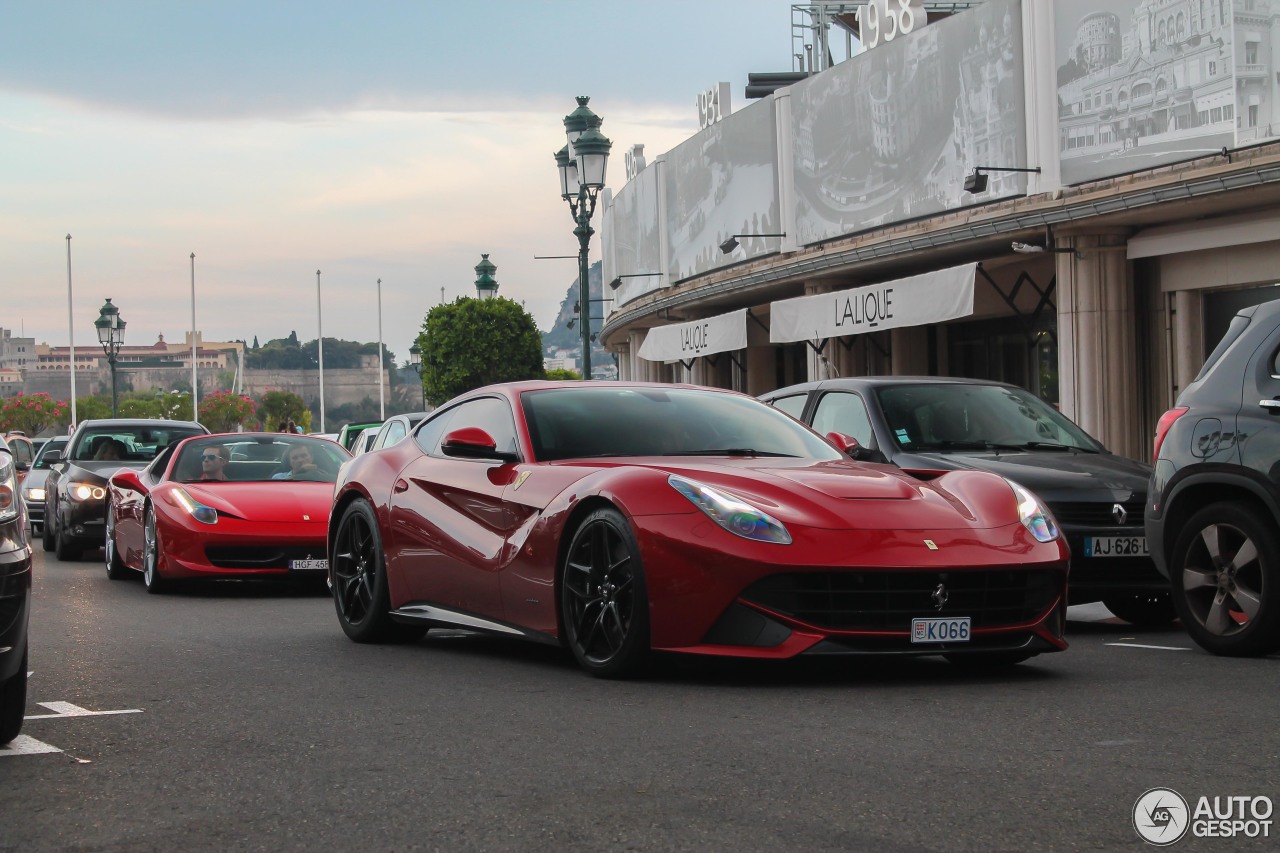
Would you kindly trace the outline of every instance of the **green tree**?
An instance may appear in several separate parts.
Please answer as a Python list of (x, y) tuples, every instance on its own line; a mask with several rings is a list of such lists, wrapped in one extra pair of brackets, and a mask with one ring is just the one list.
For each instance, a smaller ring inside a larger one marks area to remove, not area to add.
[(218, 391), (207, 396), (199, 403), (200, 422), (213, 432), (230, 432), (241, 426), (256, 426), (257, 419), (254, 401), (249, 397), (229, 392)]
[(290, 419), (307, 430), (311, 422), (311, 413), (302, 397), (294, 393), (281, 390), (270, 390), (263, 394), (257, 406), (257, 415), (266, 430), (275, 431), (279, 429), (280, 424)]
[(37, 393), (29, 395), (19, 393), (0, 402), (0, 433), (15, 430), (21, 431), (29, 436), (36, 436), (46, 429), (57, 425), (69, 411), (69, 404), (62, 400), (54, 400), (48, 393)]
[(502, 296), (490, 299), (460, 298), (451, 304), (436, 305), (428, 314), (418, 341), (423, 361), (422, 379), (428, 400), (434, 405), (439, 405), (459, 394), (492, 383), (544, 378), (540, 335), (533, 317), (519, 304)]
[(80, 421), (92, 419), (110, 418), (112, 416), (110, 394), (103, 396), (89, 396), (76, 398), (76, 416)]
[(565, 369), (555, 369), (546, 371), (546, 378), (549, 380), (581, 380), (581, 373), (576, 371)]

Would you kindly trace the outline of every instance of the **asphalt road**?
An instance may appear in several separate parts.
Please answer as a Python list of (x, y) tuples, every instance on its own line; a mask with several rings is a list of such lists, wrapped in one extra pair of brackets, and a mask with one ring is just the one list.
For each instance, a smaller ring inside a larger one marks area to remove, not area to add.
[[(566, 651), (454, 632), (433, 634), (412, 646), (360, 646), (344, 638), (326, 595), (313, 589), (226, 585), (152, 597), (138, 581), (109, 582), (96, 554), (69, 564), (37, 551), (28, 715), (21, 740), (0, 753), (0, 850), (512, 850), (516, 851), (693, 850), (1039, 851), (1148, 849), (1132, 827), (1134, 801), (1147, 789), (1169, 786), (1188, 798), (1238, 795), (1280, 798), (1279, 660), (1220, 660), (1198, 650), (1180, 630), (1142, 631), (1108, 621), (1101, 607), (1072, 608), (1071, 649), (993, 676), (961, 672), (941, 660), (796, 662), (769, 666), (670, 660), (644, 682), (606, 682), (582, 675)], [(1267, 840), (1185, 838), (1173, 850), (1277, 849)]]

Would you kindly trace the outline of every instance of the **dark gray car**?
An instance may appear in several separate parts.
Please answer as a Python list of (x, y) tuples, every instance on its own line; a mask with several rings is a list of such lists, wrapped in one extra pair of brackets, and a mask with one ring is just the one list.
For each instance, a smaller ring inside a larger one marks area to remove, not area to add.
[(1117, 616), (1137, 625), (1168, 625), (1176, 618), (1166, 582), (1148, 554), (1142, 517), (1151, 467), (1112, 453), (1051, 406), (1021, 388), (1003, 383), (944, 377), (854, 377), (799, 384), (760, 396), (825, 435), (835, 431), (857, 440), (856, 459), (888, 463), (926, 477), (930, 471), (970, 468), (997, 473), (1030, 489), (1046, 502), (1065, 534), (1072, 553), (1068, 590), (1071, 605), (1101, 601)]
[(1240, 310), (1193, 382), (1179, 396), (1175, 406), (1160, 418), (1155, 438), (1155, 465), (1145, 517), (1149, 543), (1161, 570), (1169, 575), (1173, 601), (1190, 635), (1204, 648), (1216, 654), (1236, 656), (1263, 655), (1280, 650), (1280, 300)]

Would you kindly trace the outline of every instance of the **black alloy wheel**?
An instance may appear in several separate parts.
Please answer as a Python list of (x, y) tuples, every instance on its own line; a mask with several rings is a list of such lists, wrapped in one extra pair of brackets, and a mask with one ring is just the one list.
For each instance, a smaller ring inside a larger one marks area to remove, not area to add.
[(1167, 627), (1179, 617), (1169, 592), (1145, 592), (1143, 593), (1119, 594), (1104, 597), (1103, 602), (1113, 615), (1138, 627)]
[(588, 515), (574, 532), (561, 573), (561, 611), (567, 642), (580, 665), (591, 675), (608, 678), (622, 678), (642, 672), (650, 654), (649, 605), (638, 544), (624, 516), (616, 509), (609, 507), (597, 510)]
[(1280, 650), (1280, 539), (1274, 527), (1256, 508), (1241, 501), (1211, 504), (1192, 516), (1175, 543), (1170, 567), (1174, 603), (1186, 629), (1200, 646), (1215, 654), (1227, 656), (1258, 656)]
[(125, 578), (128, 572), (117, 550), (115, 539), (115, 521), (113, 508), (108, 505), (106, 521), (104, 548), (104, 560), (107, 577), (112, 580), (119, 580)]
[(390, 616), (390, 594), (383, 547), (375, 512), (366, 500), (355, 500), (342, 514), (335, 537), (331, 562), (332, 592), (340, 625), (348, 637), (359, 643), (410, 642), (418, 640), (427, 633), (428, 626), (395, 623)]
[(157, 594), (166, 591), (169, 585), (167, 581), (161, 576), (158, 565), (160, 545), (158, 537), (155, 512), (151, 504), (147, 504), (144, 515), (143, 558), (143, 581), (148, 593)]
[(28, 661), (27, 652), (24, 648), (19, 668), (15, 674), (0, 684), (0, 745), (7, 744), (15, 738), (21, 730), (25, 714), (28, 676)]

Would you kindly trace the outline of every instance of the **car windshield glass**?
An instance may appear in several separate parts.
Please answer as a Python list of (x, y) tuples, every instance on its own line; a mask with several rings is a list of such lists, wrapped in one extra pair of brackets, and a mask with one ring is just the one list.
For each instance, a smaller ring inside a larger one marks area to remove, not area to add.
[(342, 463), (352, 455), (334, 442), (305, 436), (278, 433), (257, 435), (219, 435), (188, 442), (182, 446), (174, 463), (172, 479), (181, 482), (282, 482), (289, 481), (334, 482)]
[(941, 383), (900, 385), (877, 388), (876, 393), (890, 433), (898, 447), (906, 451), (1052, 450), (1098, 452), (1101, 446), (1064, 416), (1034, 395), (1019, 389), (996, 385)]
[(79, 436), (70, 457), (74, 461), (101, 461), (150, 462), (158, 452), (172, 443), (193, 436), (203, 434), (203, 430), (192, 427), (104, 424), (100, 427), (87, 428)]
[(757, 400), (732, 394), (698, 390), (621, 387), (585, 387), (526, 391), (521, 398), (536, 458), (541, 461), (591, 457), (666, 456), (692, 455), (781, 456), (832, 460), (845, 458), (827, 443), (783, 413)]

